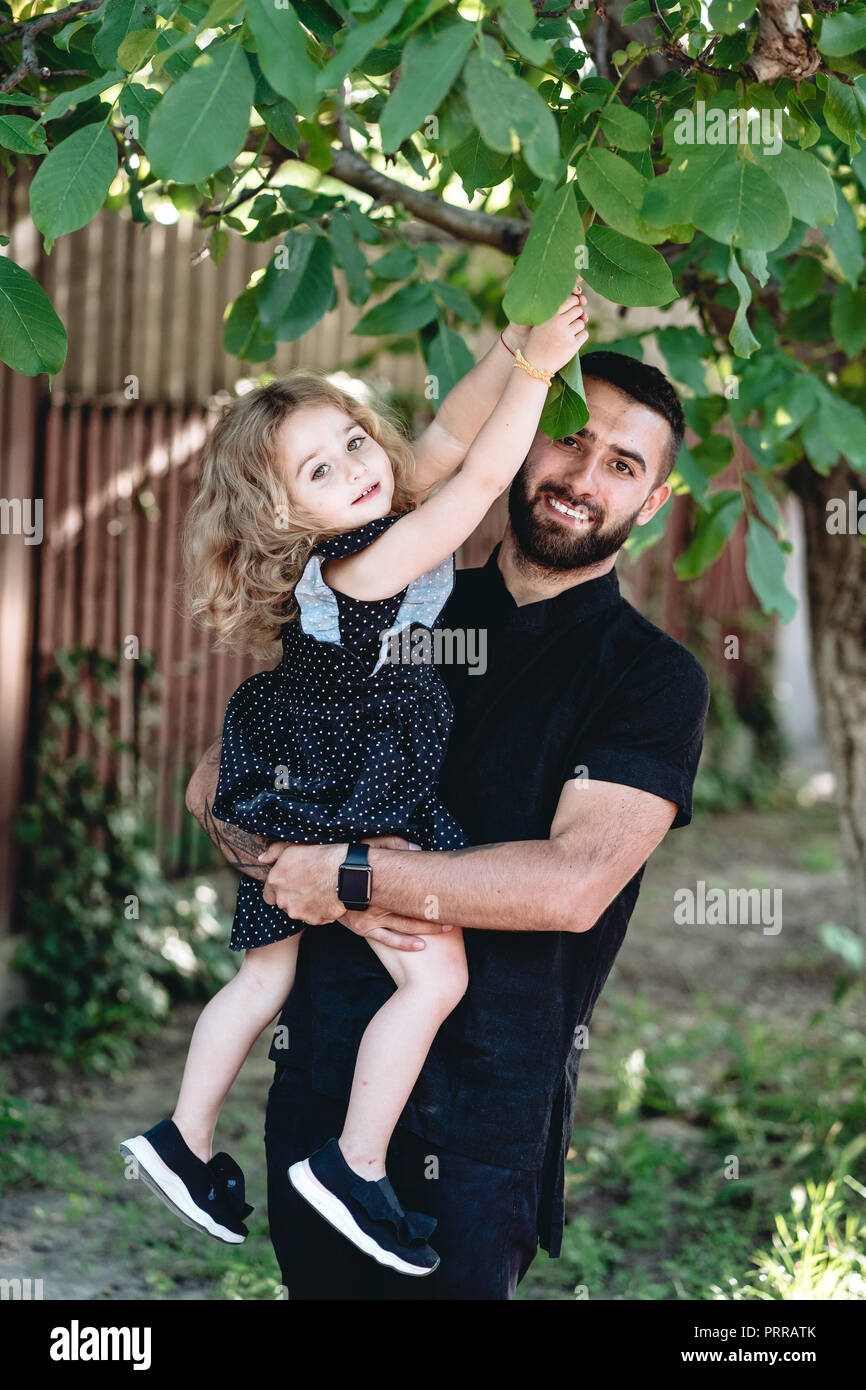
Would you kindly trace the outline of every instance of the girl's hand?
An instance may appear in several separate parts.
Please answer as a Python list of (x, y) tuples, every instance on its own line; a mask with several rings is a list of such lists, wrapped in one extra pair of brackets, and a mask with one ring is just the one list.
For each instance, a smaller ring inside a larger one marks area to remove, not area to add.
[[(512, 353), (518, 348), (525, 353), (528, 340), (533, 326), (509, 322), (503, 332), (503, 338), (508, 348)], [(573, 294), (581, 295), (581, 281), (582, 277), (578, 276)], [(585, 304), (585, 299), (580, 301)]]
[(545, 323), (531, 329), (525, 351), (525, 355), (530, 364), (547, 371), (556, 372), (570, 361), (588, 339), (586, 304), (585, 297), (577, 285), (572, 293), (552, 318)]

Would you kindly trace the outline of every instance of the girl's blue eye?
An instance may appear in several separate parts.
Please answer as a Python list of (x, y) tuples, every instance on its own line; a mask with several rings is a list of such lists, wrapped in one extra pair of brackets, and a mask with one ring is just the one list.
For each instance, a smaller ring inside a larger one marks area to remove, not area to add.
[(317, 480), (319, 477), (324, 476), (322, 470), (327, 470), (330, 466), (326, 464), (319, 464), (313, 471), (311, 476), (313, 480)]
[(349, 440), (347, 444), (347, 449), (350, 451), (357, 451), (352, 449), (353, 444), (359, 446), (364, 442), (364, 436), (357, 436)]

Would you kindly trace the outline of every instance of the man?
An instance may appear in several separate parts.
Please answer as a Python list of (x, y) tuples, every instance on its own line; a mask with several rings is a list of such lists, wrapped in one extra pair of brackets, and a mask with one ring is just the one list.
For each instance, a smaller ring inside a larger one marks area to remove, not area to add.
[[(474, 847), (449, 853), (371, 846), (372, 892), (368, 911), (346, 911), (336, 891), (347, 846), (271, 846), (260, 864), (256, 837), (214, 820), (210, 808), (217, 777), (218, 743), (193, 775), (187, 803), (236, 868), (267, 880), (265, 899), (312, 926), (302, 940), (296, 986), (279, 1019), (271, 1055), (276, 1064), (266, 1123), (271, 1235), (289, 1297), (296, 1299), (508, 1299), (540, 1245), (557, 1256), (563, 1223), (563, 1179), (581, 1048), (592, 1011), (625, 934), (647, 859), (671, 826), (688, 824), (708, 700), (707, 677), (692, 655), (636, 612), (619, 594), (614, 560), (633, 526), (646, 524), (670, 496), (669, 478), (685, 428), (679, 400), (662, 372), (615, 353), (594, 351), (582, 359), (590, 421), (573, 437), (552, 442), (539, 432), (510, 492), (507, 534), (484, 568), (460, 572), (440, 625), (487, 635), (486, 670), (443, 666), (455, 706), (455, 720), (439, 790)], [(363, 936), (412, 950), (448, 922), (464, 927), (470, 978), (468, 993), (440, 1030), (389, 1150), (388, 1173), (404, 1206), (436, 1216), (440, 1269), (422, 1280), (396, 1276), (362, 1255), (296, 1196), (287, 1169), (341, 1130), (360, 1035), (393, 986)]]

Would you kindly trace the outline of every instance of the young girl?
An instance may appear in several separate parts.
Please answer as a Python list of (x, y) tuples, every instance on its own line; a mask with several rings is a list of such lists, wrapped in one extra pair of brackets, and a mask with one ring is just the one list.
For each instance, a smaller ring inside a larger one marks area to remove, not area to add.
[[(409, 624), (433, 628), (453, 585), (453, 554), (518, 472), (536, 432), (550, 379), (586, 341), (584, 300), (577, 288), (551, 320), (531, 330), (508, 329), (527, 351), (498, 344), (449, 396), (414, 452), (390, 424), (337, 388), (307, 373), (275, 381), (231, 404), (206, 445), (200, 489), (187, 524), (194, 608), (220, 635), (254, 650), (282, 633), (281, 664), (244, 682), (227, 703), (214, 815), (244, 828), (283, 841), (350, 844), (340, 896), (352, 908), (366, 905), (363, 836), (399, 833), (427, 849), (449, 849), (468, 842), (435, 791), (453, 714), (445, 686), (432, 663), (395, 661), (396, 635)], [(429, 1275), (440, 1261), (427, 1242), (436, 1222), (403, 1210), (386, 1174), (384, 1156), (437, 1031), (468, 987), (461, 930), (431, 936), (418, 956), (369, 941), (397, 987), (362, 1035), (343, 1132), (288, 1172), (295, 1189), (333, 1226), (379, 1263), (408, 1275)], [(250, 1049), (292, 989), (302, 924), (264, 902), (261, 883), (243, 876), (240, 883), (230, 947), (246, 952), (238, 974), (207, 1006), (196, 1025), (174, 1115), (119, 1146), (147, 1184), (183, 1221), (229, 1243), (246, 1236), (243, 1173), (227, 1154), (210, 1155), (219, 1109)]]

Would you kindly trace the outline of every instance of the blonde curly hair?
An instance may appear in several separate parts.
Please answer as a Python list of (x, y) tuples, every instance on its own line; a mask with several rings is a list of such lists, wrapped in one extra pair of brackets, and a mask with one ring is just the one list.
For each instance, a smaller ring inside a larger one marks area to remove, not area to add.
[(292, 593), (315, 543), (340, 533), (339, 529), (324, 531), (311, 515), (291, 503), (277, 457), (277, 439), (281, 426), (296, 410), (314, 405), (333, 406), (347, 414), (386, 451), (392, 465), (395, 483), (390, 515), (402, 515), (417, 505), (411, 489), (415, 465), (411, 444), (393, 422), (318, 375), (298, 370), (232, 401), (220, 415), (204, 447), (197, 493), (188, 511), (182, 539), (190, 617), (216, 633), (215, 647), (239, 649), (256, 656), (273, 656), (283, 625), (298, 612)]

